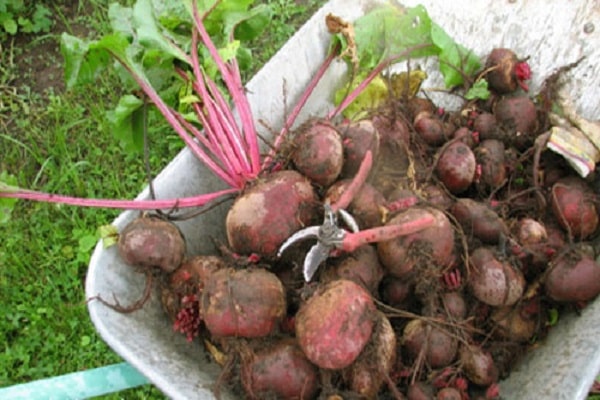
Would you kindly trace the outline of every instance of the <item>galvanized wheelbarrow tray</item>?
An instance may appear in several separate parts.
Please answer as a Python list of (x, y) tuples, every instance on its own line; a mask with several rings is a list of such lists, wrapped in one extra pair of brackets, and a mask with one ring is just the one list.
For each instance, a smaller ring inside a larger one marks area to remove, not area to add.
[[(542, 81), (557, 68), (585, 56), (583, 61), (572, 73), (568, 89), (575, 97), (578, 111), (586, 118), (597, 119), (600, 114), (598, 95), (600, 91), (600, 1), (562, 1), (548, 2), (541, 0), (495, 1), (491, 0), (467, 1), (406, 0), (402, 3), (407, 6), (424, 5), (432, 18), (460, 43), (482, 56), (494, 47), (510, 47), (520, 55), (528, 56), (534, 72), (530, 87), (533, 94), (538, 90)], [(212, 399), (211, 385), (219, 374), (219, 367), (208, 361), (199, 345), (189, 343), (179, 334), (175, 333), (163, 312), (156, 292), (142, 310), (129, 314), (120, 314), (94, 301), (89, 303), (90, 316), (98, 331), (107, 343), (169, 397), (177, 399)], [(501, 385), (504, 399), (584, 399), (591, 384), (600, 370), (600, 298), (586, 307), (580, 316), (564, 316), (545, 341), (529, 354)], [(330, 40), (324, 23), (325, 15), (332, 13), (348, 20), (356, 19), (380, 1), (374, 0), (332, 0), (319, 10), (247, 85), (250, 100), (256, 120), (263, 120), (275, 130), (279, 129), (285, 116), (284, 95), (289, 110), (328, 52)], [(114, 293), (122, 303), (134, 302), (143, 292), (144, 278), (122, 263), (114, 248), (104, 249), (98, 244), (90, 262), (86, 285), (86, 296), (91, 297), (100, 294), (109, 299)], [(172, 198), (210, 192), (223, 188), (220, 183), (185, 149), (164, 169), (155, 181), (155, 188), (162, 198)], [(225, 206), (192, 220), (179, 224), (188, 241), (190, 254), (214, 252), (209, 236), (223, 239)], [(311, 115), (322, 115), (332, 107), (333, 92), (342, 85), (346, 76), (346, 67), (340, 62), (333, 65), (309, 101), (299, 121)], [(136, 216), (136, 212), (124, 212), (113, 222), (120, 228)], [(429, 86), (441, 86), (441, 78), (430, 72)], [(233, 399), (232, 394), (222, 392), (222, 399)], [(147, 189), (139, 197), (148, 198)], [(432, 67), (426, 61), (425, 68)]]

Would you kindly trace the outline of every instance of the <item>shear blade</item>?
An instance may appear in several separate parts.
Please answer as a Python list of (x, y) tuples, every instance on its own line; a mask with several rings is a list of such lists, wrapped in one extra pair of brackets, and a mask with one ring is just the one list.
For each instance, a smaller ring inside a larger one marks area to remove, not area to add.
[(309, 282), (320, 265), (324, 261), (328, 258), (331, 248), (320, 243), (313, 245), (307, 254), (304, 262), (303, 271), (304, 277), (306, 282)]

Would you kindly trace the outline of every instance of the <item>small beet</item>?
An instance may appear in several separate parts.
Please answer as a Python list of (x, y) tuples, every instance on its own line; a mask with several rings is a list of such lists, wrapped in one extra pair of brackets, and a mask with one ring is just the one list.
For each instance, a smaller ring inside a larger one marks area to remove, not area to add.
[(494, 139), (489, 139), (481, 142), (475, 150), (475, 156), (478, 163), (481, 167), (481, 173), (477, 182), (477, 186), (484, 191), (490, 191), (499, 187), (504, 184), (507, 178), (507, 169), (505, 159), (505, 147), (502, 141)]
[(262, 268), (245, 269), (237, 270), (230, 268), (225, 268), (213, 272), (205, 285), (201, 300), (201, 314), (207, 328), (214, 336), (223, 337), (244, 337), (248, 338), (263, 337), (272, 334), (286, 313), (286, 297), (284, 287), (276, 275)]
[(495, 48), (489, 53), (486, 63), (486, 70), (490, 71), (485, 75), (490, 87), (500, 94), (514, 92), (519, 86), (526, 90), (528, 89), (524, 81), (530, 78), (529, 66), (524, 62), (519, 61), (516, 55), (511, 49), (503, 48)]
[(321, 368), (335, 370), (347, 367), (354, 362), (370, 339), (373, 331), (376, 311), (371, 295), (359, 285), (349, 280), (340, 279), (326, 284), (303, 304), (296, 315), (295, 325), (298, 342), (309, 360)]
[(548, 239), (548, 234), (546, 228), (542, 223), (531, 218), (524, 217), (518, 221), (514, 229), (516, 237), (520, 245), (525, 246), (525, 247), (538, 245), (547, 241)]
[(480, 114), (475, 118), (473, 126), (474, 130), (479, 133), (480, 140), (495, 139), (501, 139), (502, 135), (503, 135), (500, 129), (496, 120), (495, 116), (491, 113), (484, 112)]
[(463, 397), (461, 393), (458, 389), (451, 387), (448, 387), (440, 389), (436, 395), (436, 400), (461, 400), (464, 398)]
[(185, 241), (180, 231), (173, 223), (157, 217), (143, 216), (134, 220), (127, 225), (119, 235), (118, 248), (119, 254), (127, 264), (135, 266), (148, 267), (158, 267), (167, 272), (172, 272), (180, 266), (184, 258), (186, 249)]
[(383, 300), (386, 304), (399, 309), (404, 308), (404, 306), (408, 301), (413, 289), (411, 282), (402, 279), (396, 278), (391, 275), (386, 275), (381, 286), (381, 295)]
[(423, 320), (415, 319), (409, 322), (405, 327), (403, 332), (402, 343), (404, 347), (411, 356), (416, 359), (422, 350), (424, 353), (424, 358), (431, 368), (439, 368), (447, 366), (455, 359), (458, 347), (458, 341), (450, 333), (433, 326), (427, 325)]
[(384, 274), (384, 270), (378, 258), (376, 249), (371, 245), (363, 245), (355, 250), (351, 253), (346, 255), (340, 260), (335, 263), (334, 267), (329, 269), (334, 279), (347, 279), (359, 284), (372, 293), (376, 293)]
[(569, 230), (571, 235), (575, 238), (582, 239), (588, 238), (597, 230), (599, 221), (598, 212), (593, 199), (594, 194), (586, 182), (577, 177), (569, 177), (558, 180), (552, 187), (551, 194), (551, 203), (553, 212), (559, 224), (565, 229)]
[(564, 302), (584, 302), (594, 299), (600, 292), (600, 264), (590, 257), (573, 252), (569, 252), (554, 261), (549, 272), (546, 277), (545, 282), (545, 290), (547, 295), (555, 301)]
[(467, 310), (467, 306), (464, 298), (462, 294), (453, 290), (452, 292), (445, 292), (441, 295), (442, 303), (445, 312), (450, 319), (459, 320), (463, 320), (466, 316)]
[(495, 335), (503, 339), (520, 342), (527, 342), (535, 335), (537, 328), (537, 318), (533, 315), (526, 314), (518, 304), (514, 306), (498, 307), (492, 313), (490, 317), (491, 321), (493, 321), (495, 329), (494, 330)]
[(307, 125), (302, 126), (294, 138), (292, 159), (297, 170), (307, 177), (316, 184), (322, 186), (327, 186), (334, 182), (341, 173), (344, 161), (344, 154), (341, 136), (333, 126), (327, 122), (320, 120), (313, 120)]
[(492, 244), (496, 244), (500, 241), (502, 237), (508, 235), (508, 228), (504, 222), (497, 213), (482, 203), (469, 198), (460, 198), (450, 208), (450, 213), (454, 216), (468, 236), (473, 236), (485, 243)]
[(535, 105), (531, 99), (527, 96), (516, 96), (512, 97), (504, 97), (497, 102), (493, 111), (499, 125), (507, 134), (507, 139), (518, 148), (522, 149), (526, 148), (532, 144), (538, 125), (537, 113)]
[(249, 399), (279, 398), (284, 399), (313, 399), (317, 393), (319, 388), (318, 369), (306, 357), (294, 340), (286, 339), (264, 348), (248, 357), (243, 358), (241, 369), (241, 376), (242, 384)]
[(492, 249), (487, 247), (479, 247), (472, 252), (469, 260), (472, 268), (468, 282), (470, 288), (474, 296), (482, 302), (492, 306), (511, 305), (516, 303), (522, 296), (526, 283), (522, 272), (511, 265), (507, 261), (503, 261), (497, 258)]
[(374, 399), (385, 381), (385, 377), (390, 375), (396, 361), (397, 353), (397, 342), (396, 335), (392, 326), (387, 317), (382, 313), (378, 311), (376, 324), (370, 341), (354, 363), (349, 368), (346, 374), (346, 379), (349, 383), (350, 388), (355, 392), (367, 399)]
[(416, 115), (414, 125), (415, 130), (426, 143), (432, 146), (438, 146), (447, 141), (448, 137), (447, 133), (446, 133), (444, 124), (441, 120), (426, 112)]
[(499, 377), (499, 372), (490, 353), (479, 346), (474, 344), (470, 345), (462, 344), (459, 350), (459, 357), (465, 374), (470, 381), (477, 385), (484, 386), (488, 386), (496, 382)]
[(429, 382), (424, 381), (421, 381), (410, 384), (407, 391), (407, 400), (433, 400), (435, 395), (433, 385)]
[(380, 143), (380, 134), (374, 122), (370, 120), (363, 120), (345, 125), (340, 126), (339, 129), (342, 135), (342, 139), (344, 159), (341, 174), (342, 178), (352, 178), (356, 174), (367, 151), (371, 151), (373, 158), (376, 159), (379, 153)]
[(167, 280), (167, 284), (162, 286), (161, 295), (161, 301), (164, 309), (171, 320), (175, 320), (178, 313), (182, 306), (182, 299), (187, 296), (199, 296), (206, 282), (211, 274), (217, 270), (227, 266), (226, 262), (220, 257), (209, 255), (198, 255), (184, 261), (179, 268), (172, 273)]
[(433, 225), (418, 232), (378, 243), (377, 248), (381, 262), (390, 274), (399, 278), (405, 277), (412, 272), (416, 264), (432, 263), (441, 269), (454, 261), (455, 236), (453, 228), (447, 216), (442, 212), (434, 208), (414, 206), (392, 218), (386, 225), (400, 224), (421, 219), (427, 217), (433, 216), (435, 221)]
[(444, 148), (437, 162), (435, 170), (440, 180), (449, 191), (454, 194), (458, 194), (463, 192), (470, 187), (475, 177), (476, 167), (476, 160), (473, 152), (468, 145), (460, 141), (456, 141)]
[[(350, 212), (358, 224), (360, 229), (366, 229), (381, 226), (385, 211), (384, 207), (386, 202), (383, 194), (368, 182), (365, 182), (356, 194), (347, 208), (347, 211)], [(330, 187), (324, 198), (331, 203), (335, 203), (346, 190), (351, 183), (351, 179), (344, 179), (338, 181)]]

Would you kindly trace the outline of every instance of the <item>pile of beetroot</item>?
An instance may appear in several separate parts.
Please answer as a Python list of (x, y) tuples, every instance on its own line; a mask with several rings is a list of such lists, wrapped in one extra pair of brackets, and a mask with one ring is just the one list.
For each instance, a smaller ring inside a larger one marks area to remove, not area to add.
[[(500, 396), (498, 385), (527, 347), (542, 339), (552, 324), (551, 312), (582, 308), (600, 292), (600, 271), (592, 241), (598, 230), (598, 210), (590, 179), (579, 178), (561, 157), (544, 149), (553, 87), (551, 81), (533, 102), (524, 83), (530, 76), (529, 66), (508, 49), (494, 49), (479, 77), (487, 80), (492, 93), (489, 99), (466, 102), (461, 110), (448, 113), (425, 98), (392, 98), (364, 120), (339, 122), (317, 119), (306, 122), (279, 151), (268, 173), (251, 181), (232, 205), (225, 220), (228, 243), (221, 243), (222, 254), (185, 257), (185, 240), (173, 224), (157, 216), (142, 216), (120, 233), (119, 252), (130, 265), (158, 267), (163, 305), (175, 328), (191, 340), (199, 340), (224, 371), (215, 389), (227, 383), (244, 398), (323, 399), (387, 398), (402, 399), (492, 399)], [(347, 211), (357, 221), (360, 232), (354, 232), (340, 217), (339, 225), (359, 240), (356, 249), (335, 248), (307, 283), (301, 270), (315, 239), (297, 241), (280, 253), (281, 245), (298, 230), (322, 224), (325, 203)], [(417, 228), (394, 231), (394, 226)]]

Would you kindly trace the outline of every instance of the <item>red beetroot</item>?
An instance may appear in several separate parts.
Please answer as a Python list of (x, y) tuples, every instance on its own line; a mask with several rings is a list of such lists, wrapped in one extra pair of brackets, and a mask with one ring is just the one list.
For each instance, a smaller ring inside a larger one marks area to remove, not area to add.
[(495, 308), (490, 317), (494, 324), (494, 332), (496, 336), (506, 340), (521, 342), (528, 342), (535, 334), (537, 330), (537, 313), (531, 314), (525, 311), (521, 305), (517, 304), (518, 305)]
[(499, 372), (490, 353), (477, 345), (468, 345), (462, 344), (459, 349), (459, 358), (464, 372), (468, 379), (476, 385), (488, 386), (498, 381)]
[[(330, 269), (327, 275), (331, 280), (338, 279), (347, 279), (359, 284), (372, 293), (376, 293), (384, 274), (383, 266), (380, 264), (375, 247), (371, 245), (363, 245), (351, 253), (344, 256), (341, 260), (336, 262), (334, 267)], [(321, 281), (327, 280), (322, 278)]]
[(488, 56), (485, 69), (490, 71), (486, 74), (486, 79), (490, 87), (499, 93), (507, 93), (515, 91), (519, 86), (528, 91), (527, 85), (523, 81), (530, 79), (531, 73), (529, 67), (526, 62), (518, 60), (517, 56), (512, 50), (505, 48), (494, 48)]
[(427, 112), (421, 112), (415, 117), (414, 124), (415, 130), (426, 143), (432, 146), (438, 146), (447, 141), (449, 136), (445, 129), (444, 123), (438, 118)]
[(391, 275), (387, 275), (382, 283), (381, 292), (382, 299), (386, 304), (396, 308), (404, 308), (404, 305), (410, 300), (409, 297), (413, 290), (412, 285), (409, 281), (397, 278)]
[(547, 295), (555, 301), (566, 302), (582, 302), (594, 299), (600, 292), (600, 265), (593, 259), (588, 256), (573, 252), (569, 252), (552, 262), (551, 268), (545, 279), (545, 290)]
[(449, 191), (454, 194), (458, 194), (463, 192), (470, 187), (475, 177), (476, 167), (476, 160), (473, 152), (468, 145), (461, 141), (456, 141), (445, 147), (440, 155), (435, 168), (437, 175), (440, 180)]
[(344, 154), (341, 137), (337, 130), (329, 123), (323, 120), (313, 120), (301, 128), (294, 138), (292, 159), (297, 170), (317, 184), (323, 186), (327, 186), (334, 182), (341, 173), (344, 161)]
[(376, 309), (370, 294), (359, 285), (351, 281), (342, 279), (328, 283), (319, 290), (301, 306), (296, 316), (296, 336), (301, 347), (309, 360), (321, 368), (337, 370), (347, 367), (354, 362), (370, 339), (373, 331)]
[(526, 247), (531, 246), (535, 246), (545, 242), (548, 240), (548, 234), (544, 225), (541, 223), (531, 218), (526, 217), (519, 220), (514, 228), (515, 234), (519, 244)]
[(367, 346), (357, 359), (350, 367), (345, 375), (351, 389), (355, 392), (367, 399), (374, 399), (385, 381), (385, 377), (389, 375), (396, 361), (397, 353), (396, 342), (397, 344), (396, 335), (391, 324), (387, 318), (383, 313), (378, 312), (376, 325), (370, 341)]
[(471, 266), (471, 272), (469, 276), (468, 284), (474, 296), (482, 302), (492, 306), (509, 305), (515, 304), (522, 296), (525, 286), (525, 280), (521, 271), (514, 267), (507, 261), (501, 260), (497, 257), (492, 249), (487, 247), (479, 247), (472, 252), (469, 259)]
[(462, 294), (453, 290), (452, 292), (445, 292), (441, 295), (442, 303), (444, 310), (445, 314), (451, 319), (457, 320), (461, 320), (466, 317), (467, 309), (466, 303), (464, 298)]
[(505, 148), (503, 142), (495, 139), (487, 139), (480, 143), (475, 150), (475, 156), (478, 163), (481, 167), (481, 173), (477, 181), (477, 186), (486, 191), (495, 189), (504, 184), (507, 178), (507, 172), (505, 160)]
[(463, 198), (457, 200), (449, 210), (459, 223), (467, 236), (473, 236), (485, 243), (492, 244), (498, 243), (502, 236), (508, 236), (508, 229), (503, 220), (499, 217), (497, 213), (482, 203), (469, 198)]
[(569, 177), (558, 180), (552, 187), (551, 194), (551, 203), (553, 212), (559, 224), (565, 229), (569, 231), (573, 238), (584, 239), (590, 236), (597, 230), (599, 219), (598, 212), (593, 201), (594, 194), (589, 186), (582, 179), (575, 177)]
[(464, 398), (463, 397), (461, 393), (458, 389), (451, 387), (448, 387), (440, 389), (436, 395), (436, 400), (461, 400)]
[(413, 319), (405, 327), (403, 332), (402, 343), (410, 355), (416, 359), (422, 351), (424, 354), (424, 358), (429, 366), (434, 369), (447, 366), (453, 361), (456, 356), (458, 347), (458, 340), (448, 332), (437, 327), (429, 325), (422, 320), (418, 319)]
[(272, 272), (259, 268), (237, 270), (230, 268), (218, 270), (211, 274), (204, 288), (201, 300), (201, 315), (210, 333), (216, 336), (226, 337), (231, 336), (251, 338), (267, 336), (273, 332), (286, 313), (286, 300), (284, 288), (279, 279)]
[[(380, 191), (366, 181), (361, 187), (358, 192), (353, 198), (347, 209), (355, 219), (361, 229), (366, 229), (381, 226), (385, 211), (384, 207), (386, 202), (384, 197)], [(325, 196), (326, 201), (328, 201), (332, 204), (337, 202), (340, 197), (347, 189), (351, 182), (351, 179), (344, 179), (337, 182), (329, 188)]]
[(170, 319), (174, 320), (182, 306), (181, 301), (184, 296), (198, 296), (201, 292), (206, 282), (211, 274), (218, 269), (227, 267), (225, 261), (221, 258), (217, 256), (205, 255), (198, 255), (184, 261), (180, 267), (169, 276), (168, 283), (162, 287), (161, 296), (162, 305)]
[(243, 359), (241, 369), (241, 380), (247, 396), (251, 399), (277, 398), (286, 399), (313, 399), (317, 393), (319, 388), (318, 369), (306, 357), (294, 340), (284, 339)]
[(473, 126), (474, 131), (479, 133), (480, 140), (495, 139), (501, 139), (503, 135), (500, 129), (496, 120), (495, 116), (491, 113), (484, 112), (480, 114), (476, 117), (474, 121)]
[(119, 254), (127, 264), (146, 268), (157, 267), (166, 272), (171, 272), (178, 268), (181, 264), (185, 255), (186, 246), (184, 238), (178, 228), (172, 223), (158, 217), (148, 216), (142, 216), (130, 222), (119, 235), (118, 248)]
[(409, 385), (407, 392), (407, 400), (433, 400), (435, 395), (433, 386), (428, 382), (420, 381)]
[(362, 120), (360, 121), (351, 123), (340, 127), (340, 132), (342, 133), (342, 137), (344, 160), (341, 175), (345, 178), (351, 178), (356, 174), (367, 151), (370, 151), (374, 159), (378, 157), (380, 145), (380, 138), (378, 130), (372, 120)]
[(282, 243), (294, 233), (313, 222), (317, 215), (317, 198), (312, 186), (308, 180), (297, 172), (288, 170), (274, 173), (250, 188), (242, 196), (238, 197), (228, 212), (226, 219), (226, 230), (229, 243), (233, 250), (242, 254), (256, 253), (268, 257), (274, 257)]
[(401, 278), (409, 274), (417, 263), (432, 263), (442, 269), (454, 261), (454, 230), (445, 214), (437, 209), (425, 207), (413, 207), (395, 216), (386, 225), (400, 224), (410, 221), (415, 221), (428, 216), (433, 216), (435, 221), (433, 225), (416, 233), (377, 243), (377, 249), (381, 262), (391, 275)]
[(514, 97), (507, 97), (503, 98), (496, 103), (493, 111), (499, 126), (507, 133), (507, 137), (518, 149), (523, 149), (532, 144), (534, 137), (533, 135), (536, 131), (538, 127), (537, 113), (535, 105), (531, 99), (527, 96), (516, 96)]

